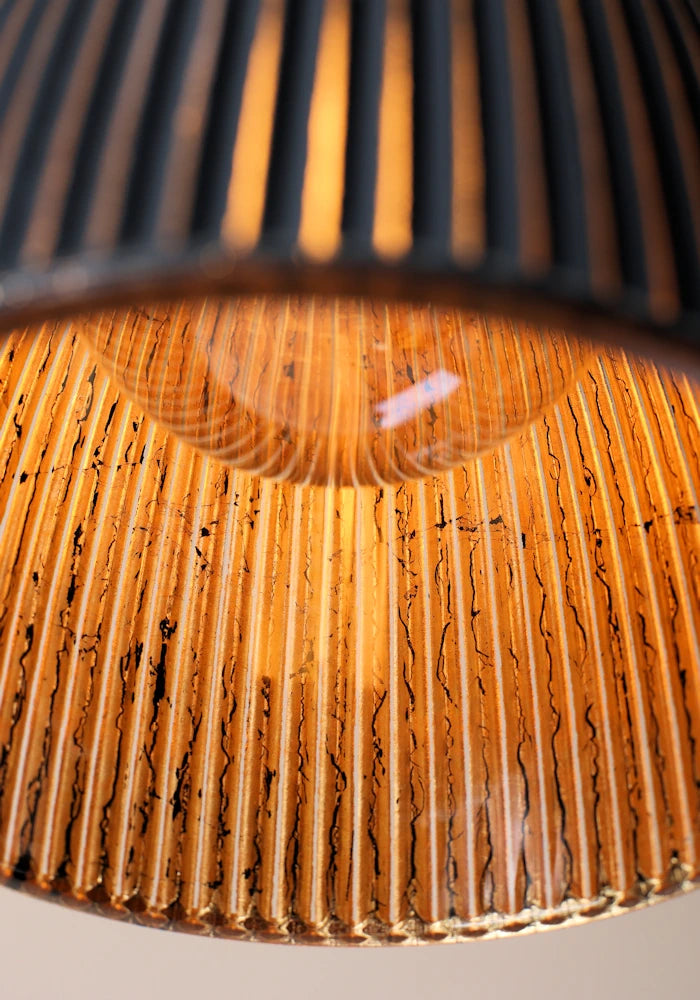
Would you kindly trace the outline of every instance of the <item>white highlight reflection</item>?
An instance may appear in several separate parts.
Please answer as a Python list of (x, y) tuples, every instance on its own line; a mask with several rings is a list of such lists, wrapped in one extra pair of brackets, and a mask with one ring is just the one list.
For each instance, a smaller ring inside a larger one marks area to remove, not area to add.
[(376, 409), (379, 419), (379, 424), (382, 429), (394, 428), (410, 420), (418, 413), (453, 393), (460, 386), (461, 380), (458, 376), (443, 369), (437, 369), (426, 378), (378, 404)]

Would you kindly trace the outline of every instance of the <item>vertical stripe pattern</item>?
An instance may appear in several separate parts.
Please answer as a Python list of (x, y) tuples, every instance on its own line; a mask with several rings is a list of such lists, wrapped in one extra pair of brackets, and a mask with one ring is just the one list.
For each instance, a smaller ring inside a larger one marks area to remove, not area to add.
[(455, 470), (401, 486), (344, 488), (275, 483), (224, 466), (170, 437), (124, 398), (85, 350), (72, 325), (14, 333), (1, 359), (0, 500), (0, 872), (2, 879), (143, 922), (246, 938), (363, 943), (469, 938), (613, 913), (689, 888), (697, 880), (700, 851), (700, 390), (697, 384), (616, 352), (589, 358), (579, 378), (524, 431)]
[(224, 272), (235, 285), (235, 265), (243, 261), (255, 269), (257, 288), (310, 283), (349, 280), (358, 265), (388, 270), (387, 288), (407, 296), (415, 292), (414, 276), (441, 276), (441, 287), (464, 299), (476, 282), (495, 306), (500, 286), (572, 309), (604, 309), (609, 320), (637, 324), (697, 347), (700, 306), (700, 135), (697, 19), (684, 0), (553, 0), (377, 0), (203, 0), (111, 1), (98, 7), (86, 0), (61, 0), (53, 5), (16, 3), (0, 23), (0, 308), (22, 311), (40, 294), (52, 302), (75, 302), (87, 286), (128, 297), (138, 280), (156, 280), (163, 260), (175, 261), (204, 287)]

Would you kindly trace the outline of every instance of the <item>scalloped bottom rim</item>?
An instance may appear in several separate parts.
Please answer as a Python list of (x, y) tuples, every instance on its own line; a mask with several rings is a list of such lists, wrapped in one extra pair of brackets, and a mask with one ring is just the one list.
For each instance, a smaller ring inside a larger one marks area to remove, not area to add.
[(700, 888), (700, 871), (684, 865), (671, 869), (663, 880), (640, 881), (629, 891), (605, 890), (591, 900), (569, 898), (561, 906), (548, 910), (530, 906), (515, 914), (488, 913), (475, 920), (463, 921), (456, 917), (431, 924), (423, 921), (415, 914), (393, 926), (371, 918), (361, 925), (349, 926), (331, 916), (321, 926), (313, 927), (291, 915), (279, 923), (267, 921), (253, 909), (246, 917), (228, 918), (212, 909), (197, 916), (186, 915), (176, 901), (163, 910), (154, 910), (138, 895), (122, 902), (101, 899), (101, 886), (96, 886), (88, 895), (79, 896), (50, 884), (43, 885), (31, 878), (18, 878), (6, 869), (0, 869), (0, 886), (83, 911), (147, 927), (250, 942), (311, 945), (368, 947), (394, 945), (452, 944), (465, 941), (511, 936), (579, 925), (599, 918), (616, 916), (646, 907)]

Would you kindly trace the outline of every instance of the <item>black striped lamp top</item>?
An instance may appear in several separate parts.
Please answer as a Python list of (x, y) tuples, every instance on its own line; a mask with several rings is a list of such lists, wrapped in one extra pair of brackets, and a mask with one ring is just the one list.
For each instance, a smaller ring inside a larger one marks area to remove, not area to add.
[(695, 0), (5, 0), (0, 5), (0, 322), (4, 327), (91, 304), (146, 296), (248, 290), (325, 291), (440, 298), (479, 309), (522, 312), (648, 346), (656, 342), (691, 359), (700, 357), (700, 10)]

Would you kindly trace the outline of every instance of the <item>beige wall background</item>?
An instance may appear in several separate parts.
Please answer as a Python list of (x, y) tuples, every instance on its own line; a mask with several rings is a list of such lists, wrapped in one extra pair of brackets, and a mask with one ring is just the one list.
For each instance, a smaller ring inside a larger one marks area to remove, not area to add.
[(696, 1000), (700, 997), (700, 891), (640, 911), (582, 926), (514, 938), (446, 946), (388, 949), (358, 949), (288, 947), (203, 939), (127, 925), (54, 905), (5, 889), (0, 889), (0, 999), (7, 1000), (141, 1000), (147, 998), (178, 1000), (241, 998), (259, 1000), (323, 998), (330, 1000), (390, 1000), (467, 998), (517, 1000), (560, 998), (570, 1000), (645, 998)]

